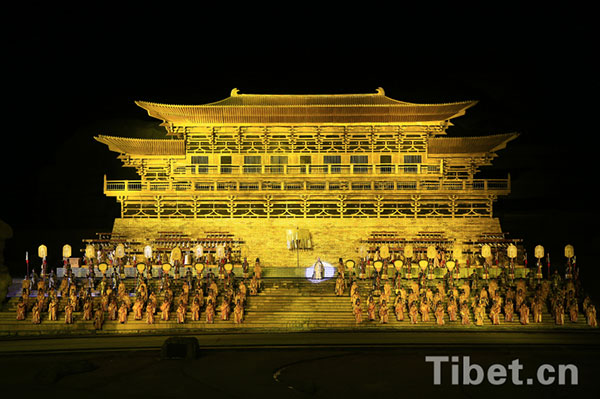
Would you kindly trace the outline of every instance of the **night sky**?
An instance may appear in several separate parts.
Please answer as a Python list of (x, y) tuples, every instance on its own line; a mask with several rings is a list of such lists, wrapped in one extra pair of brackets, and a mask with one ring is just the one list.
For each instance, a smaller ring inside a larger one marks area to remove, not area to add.
[(445, 24), (407, 26), (406, 20), (361, 24), (343, 23), (325, 30), (322, 18), (306, 26), (292, 23), (262, 24), (244, 20), (216, 21), (205, 15), (200, 23), (181, 31), (170, 30), (168, 22), (121, 30), (127, 21), (95, 23), (30, 25), (7, 35), (5, 84), (10, 88), (3, 96), (11, 101), (4, 109), (3, 176), (0, 217), (14, 229), (14, 237), (7, 242), (5, 258), (14, 275), (23, 275), (25, 250), (33, 260), (40, 243), (49, 246), (50, 262), (60, 262), (61, 245), (68, 243), (79, 250), (82, 238), (93, 237), (95, 232), (110, 231), (120, 209), (115, 200), (102, 195), (103, 174), (109, 179), (136, 179), (134, 170), (122, 168), (114, 153), (92, 138), (99, 134), (132, 137), (165, 137), (159, 122), (133, 103), (137, 100), (169, 103), (200, 104), (224, 99), (235, 86), (241, 93), (282, 94), (371, 93), (381, 86), (389, 97), (407, 102), (426, 103), (478, 100), (447, 132), (450, 137), (515, 132), (522, 134), (499, 153), (494, 165), (480, 176), (512, 176), (513, 194), (498, 201), (496, 209), (504, 230), (514, 238), (524, 238), (532, 262), (534, 245), (547, 246), (553, 265), (563, 264), (563, 245), (572, 243), (584, 275), (598, 279), (592, 258), (600, 242), (596, 227), (595, 158), (597, 139), (596, 112), (598, 88), (595, 31), (589, 19), (582, 15), (566, 14), (559, 19), (504, 18), (492, 22), (488, 16), (468, 25), (447, 16)]

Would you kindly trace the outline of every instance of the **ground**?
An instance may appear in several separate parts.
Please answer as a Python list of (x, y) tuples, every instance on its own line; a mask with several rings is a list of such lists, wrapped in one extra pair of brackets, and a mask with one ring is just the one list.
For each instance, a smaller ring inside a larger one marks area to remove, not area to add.
[[(197, 357), (190, 359), (169, 359), (161, 356), (160, 346), (167, 336), (130, 337), (73, 338), (32, 341), (0, 341), (0, 359), (3, 391), (13, 393), (21, 397), (106, 398), (117, 393), (121, 396), (150, 398), (161, 397), (175, 398), (191, 395), (215, 398), (302, 398), (307, 397), (348, 398), (433, 396), (502, 398), (513, 397), (536, 397), (561, 398), (597, 391), (595, 384), (600, 369), (597, 360), (600, 350), (596, 333), (564, 334), (533, 334), (521, 333), (492, 335), (487, 333), (358, 333), (325, 333), (265, 334), (233, 334), (197, 336), (200, 346)], [(524, 367), (519, 379), (535, 378), (538, 365), (546, 363), (556, 367), (560, 364), (574, 364), (578, 369), (577, 384), (573, 386), (568, 376), (566, 385), (553, 384), (546, 387), (535, 380), (532, 385), (514, 385), (509, 378), (504, 384), (495, 386), (485, 381), (480, 385), (451, 385), (450, 380), (450, 366), (442, 366), (442, 385), (433, 385), (433, 367), (424, 357), (435, 356), (469, 356), (471, 364), (480, 364), (486, 371), (491, 364), (507, 365), (517, 358)]]

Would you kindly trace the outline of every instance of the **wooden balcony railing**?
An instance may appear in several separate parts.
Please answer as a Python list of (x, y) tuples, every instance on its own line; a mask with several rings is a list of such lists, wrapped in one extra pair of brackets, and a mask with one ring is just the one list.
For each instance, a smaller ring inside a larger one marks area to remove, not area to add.
[(510, 176), (506, 179), (485, 179), (463, 180), (428, 179), (400, 180), (349, 179), (348, 181), (342, 181), (338, 179), (331, 181), (272, 181), (218, 181), (176, 180), (169, 181), (107, 180), (104, 176), (104, 194), (114, 196), (141, 193), (152, 195), (162, 193), (170, 193), (220, 191), (307, 191), (320, 191), (324, 190), (335, 191), (362, 191), (387, 192), (392, 191), (414, 193), (464, 193), (504, 195), (510, 193)]
[(182, 167), (176, 167), (173, 171), (174, 176), (180, 177), (202, 175), (250, 175), (254, 174), (263, 175), (333, 175), (338, 174), (343, 175), (354, 174), (365, 175), (363, 174), (402, 175), (423, 175), (442, 175), (442, 165), (441, 164), (320, 164), (300, 164), (296, 165), (280, 164), (227, 165), (190, 165)]

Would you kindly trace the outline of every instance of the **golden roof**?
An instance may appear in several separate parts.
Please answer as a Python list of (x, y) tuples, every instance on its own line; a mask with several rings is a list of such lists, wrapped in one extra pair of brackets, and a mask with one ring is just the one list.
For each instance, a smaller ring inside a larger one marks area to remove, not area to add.
[(469, 101), (439, 104), (418, 104), (399, 101), (385, 96), (383, 89), (379, 88), (376, 93), (358, 94), (283, 95), (249, 94), (239, 94), (237, 89), (233, 89), (230, 96), (220, 101), (201, 105), (184, 105), (162, 104), (136, 100), (137, 105), (146, 110), (150, 116), (177, 125), (222, 124), (310, 124), (337, 123), (341, 124), (364, 123), (409, 123), (445, 121), (463, 115), (466, 109), (476, 104), (476, 101)]
[(161, 139), (148, 139), (126, 138), (100, 135), (97, 137), (93, 137), (98, 141), (107, 145), (111, 151), (133, 155), (163, 155), (167, 156), (180, 155), (185, 155), (185, 144), (184, 140)]
[(519, 133), (507, 133), (487, 136), (471, 137), (437, 137), (429, 139), (428, 150), (428, 155), (455, 154), (478, 154), (498, 151), (505, 148), (508, 142), (518, 137)]

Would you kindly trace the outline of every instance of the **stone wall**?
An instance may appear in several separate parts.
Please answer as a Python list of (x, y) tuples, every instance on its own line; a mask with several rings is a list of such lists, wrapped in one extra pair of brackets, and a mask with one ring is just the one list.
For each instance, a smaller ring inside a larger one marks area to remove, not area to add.
[[(159, 231), (174, 231), (189, 234), (193, 237), (203, 237), (205, 232), (220, 231), (232, 233), (236, 238), (244, 240), (249, 250), (249, 260), (259, 257), (264, 266), (289, 267), (296, 267), (298, 258), (300, 267), (307, 267), (313, 264), (317, 257), (334, 265), (340, 257), (346, 259), (357, 258), (357, 249), (360, 245), (360, 240), (365, 239), (374, 231), (397, 231), (401, 237), (410, 238), (416, 237), (418, 232), (444, 232), (446, 237), (460, 241), (470, 240), (482, 233), (497, 233), (502, 232), (498, 218), (471, 218), (453, 219), (449, 218), (429, 219), (342, 219), (338, 218), (322, 219), (240, 219), (147, 219), (117, 218), (114, 223), (113, 232), (147, 242), (156, 237)], [(312, 250), (302, 250), (298, 252), (288, 249), (286, 238), (287, 230), (308, 229), (312, 236)]]

